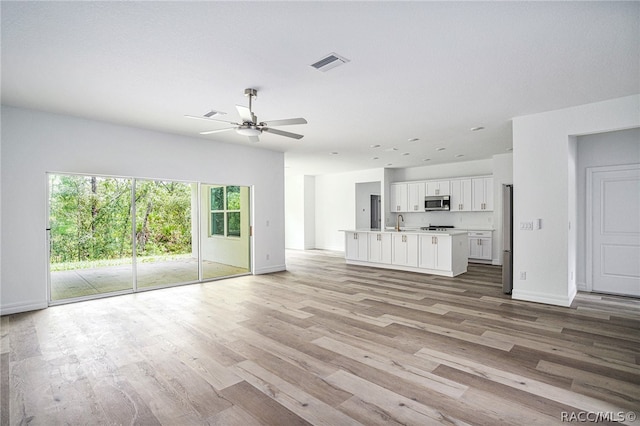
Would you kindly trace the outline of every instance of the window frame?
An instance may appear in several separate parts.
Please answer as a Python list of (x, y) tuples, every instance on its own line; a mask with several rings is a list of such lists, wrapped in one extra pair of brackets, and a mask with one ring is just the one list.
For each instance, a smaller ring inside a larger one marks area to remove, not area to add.
[[(240, 239), (242, 236), (242, 227), (238, 226), (238, 234), (237, 235), (229, 233), (229, 220), (230, 214), (237, 214), (239, 217), (239, 226), (242, 219), (241, 210), (242, 212), (241, 186), (236, 185), (220, 185), (216, 186), (212, 186), (209, 190), (208, 197), (209, 195), (209, 228), (208, 236), (210, 237), (234, 239)], [(228, 188), (238, 188), (238, 209), (229, 209)], [(223, 194), (222, 199), (223, 209), (213, 209), (214, 191), (219, 190), (221, 187)], [(223, 233), (214, 233), (214, 214), (222, 214), (223, 218)]]

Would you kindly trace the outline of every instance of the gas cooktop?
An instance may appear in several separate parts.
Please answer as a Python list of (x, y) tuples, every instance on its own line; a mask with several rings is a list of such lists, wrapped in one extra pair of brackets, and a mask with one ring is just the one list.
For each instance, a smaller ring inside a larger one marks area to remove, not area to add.
[(427, 227), (423, 227), (419, 228), (422, 230), (435, 231), (445, 231), (454, 228), (454, 226), (446, 225), (430, 225)]

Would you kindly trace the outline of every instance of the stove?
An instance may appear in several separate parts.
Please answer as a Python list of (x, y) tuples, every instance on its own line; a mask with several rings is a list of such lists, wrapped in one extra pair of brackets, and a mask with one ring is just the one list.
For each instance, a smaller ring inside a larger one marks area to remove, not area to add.
[(423, 227), (419, 228), (422, 230), (429, 231), (446, 231), (451, 229), (455, 227), (454, 226), (446, 225), (430, 225), (427, 227)]

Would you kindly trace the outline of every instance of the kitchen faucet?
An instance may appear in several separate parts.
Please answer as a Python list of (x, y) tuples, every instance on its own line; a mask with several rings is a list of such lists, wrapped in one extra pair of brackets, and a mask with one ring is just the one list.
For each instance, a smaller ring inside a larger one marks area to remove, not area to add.
[(400, 230), (400, 220), (401, 218), (404, 224), (404, 218), (403, 216), (399, 214), (397, 217), (396, 230), (398, 233)]

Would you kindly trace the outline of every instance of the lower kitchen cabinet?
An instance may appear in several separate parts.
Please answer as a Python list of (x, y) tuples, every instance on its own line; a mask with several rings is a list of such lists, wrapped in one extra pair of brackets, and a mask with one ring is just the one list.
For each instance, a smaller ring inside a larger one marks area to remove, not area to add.
[(392, 260), (392, 241), (391, 234), (387, 233), (368, 233), (369, 245), (368, 261), (373, 262), (387, 264), (391, 264)]
[(467, 272), (468, 244), (467, 232), (457, 231), (446, 233), (429, 234), (419, 231), (396, 232), (392, 231), (369, 231), (345, 230), (345, 256), (347, 264), (397, 270), (410, 271), (422, 274), (429, 274), (453, 277)]
[(345, 258), (351, 260), (368, 261), (368, 232), (345, 232)]
[(468, 234), (469, 254), (468, 256), (470, 260), (475, 260), (492, 261), (492, 231), (470, 231)]
[(452, 239), (450, 236), (440, 235), (435, 236), (431, 235), (421, 235), (419, 239), (419, 267), (423, 268), (441, 270), (451, 270), (452, 262)]
[(418, 267), (418, 234), (394, 233), (392, 236), (392, 264), (396, 265)]

